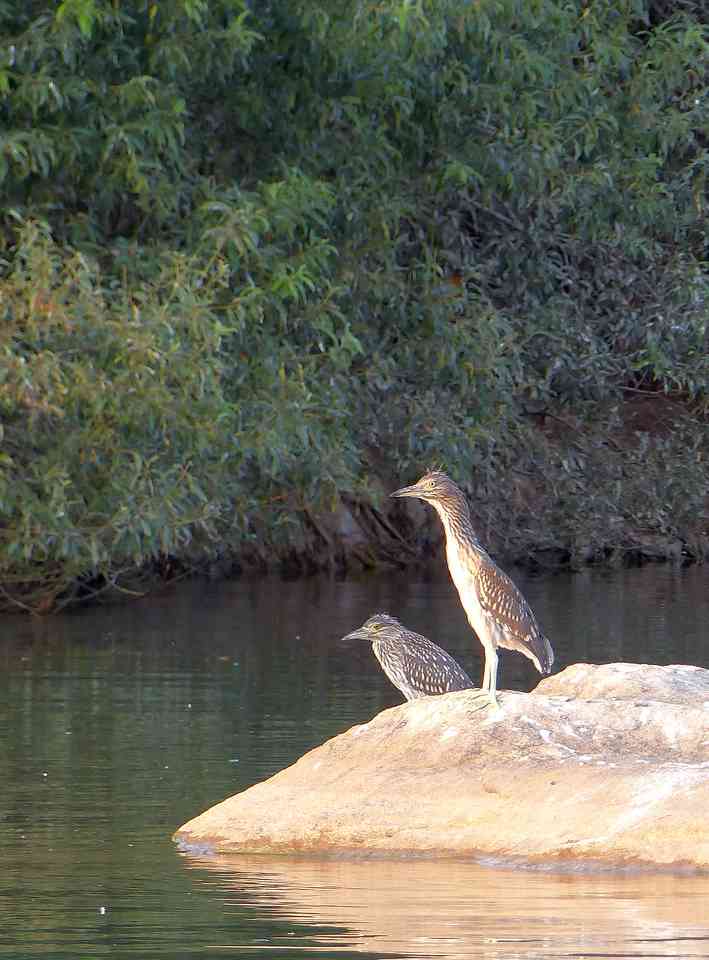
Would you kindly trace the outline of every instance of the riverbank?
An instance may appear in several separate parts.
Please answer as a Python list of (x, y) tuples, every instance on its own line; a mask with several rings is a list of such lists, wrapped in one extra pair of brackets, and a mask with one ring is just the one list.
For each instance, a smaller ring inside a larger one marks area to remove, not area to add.
[[(662, 562), (702, 563), (709, 558), (709, 430), (704, 419), (687, 404), (659, 393), (632, 395), (623, 404), (583, 411), (525, 411), (516, 422), (508, 421), (498, 443), (489, 436), (470, 444), (480, 453), (473, 472), (452, 461), (440, 464), (466, 489), (479, 538), (500, 564), (554, 570), (574, 570), (590, 565), (610, 567)], [(390, 500), (389, 492), (414, 479), (431, 464), (422, 459), (415, 472), (398, 473), (385, 450), (370, 448), (364, 454), (355, 488), (311, 497), (312, 506), (301, 489), (272, 489), (267, 497), (247, 490), (241, 501), (252, 503), (245, 527), (235, 530), (226, 507), (211, 537), (196, 528), (186, 542), (106, 574), (96, 570), (71, 576), (64, 571), (31, 579), (0, 580), (0, 610), (48, 614), (82, 602), (129, 599), (176, 579), (205, 575), (213, 579), (273, 573), (292, 578), (328, 571), (343, 577), (370, 570), (442, 561), (443, 531), (435, 513), (417, 500)]]
[[(586, 417), (574, 411), (530, 413), (520, 418), (508, 447), (488, 447), (490, 455), (469, 478), (447, 463), (442, 466), (468, 491), (474, 523), (483, 543), (503, 563), (554, 569), (576, 569), (587, 564), (611, 566), (658, 562), (701, 563), (709, 558), (709, 430), (687, 405), (660, 394), (643, 394)], [(387, 564), (408, 565), (441, 555), (444, 534), (435, 513), (417, 500), (390, 501), (387, 494), (415, 476), (396, 476), (380, 453), (372, 453), (368, 482), (372, 496), (343, 493), (337, 506), (330, 512), (305, 512), (290, 543), (267, 542), (239, 555), (238, 566), (250, 570), (277, 570), (290, 575), (301, 575), (334, 568), (340, 573)]]

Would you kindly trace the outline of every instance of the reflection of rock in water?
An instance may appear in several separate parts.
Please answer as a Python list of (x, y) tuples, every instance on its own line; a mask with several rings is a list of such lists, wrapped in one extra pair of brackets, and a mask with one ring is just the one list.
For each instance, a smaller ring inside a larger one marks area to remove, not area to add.
[(260, 915), (309, 925), (338, 927), (332, 934), (316, 937), (321, 948), (370, 952), (376, 956), (398, 955), (422, 957), (555, 957), (591, 954), (678, 957), (706, 956), (709, 945), (709, 922), (704, 919), (709, 895), (709, 876), (654, 875), (644, 872), (626, 874), (550, 873), (527, 870), (492, 869), (458, 861), (375, 861), (256, 857), (239, 855), (205, 859), (185, 857), (187, 867), (206, 874), (211, 896), (222, 896), (227, 904), (252, 908)]
[[(709, 671), (688, 667), (650, 667), (617, 663), (601, 667), (579, 664), (541, 683), (534, 694), (504, 693), (501, 713), (481, 711), (473, 690), (413, 701), (386, 711), (322, 745), (276, 776), (224, 801), (182, 827), (175, 837), (186, 844), (208, 844), (222, 852), (303, 853), (454, 854), (545, 861), (562, 859), (709, 866)], [(547, 689), (562, 695), (568, 689), (574, 696), (544, 696)], [(589, 693), (604, 699), (580, 699)]]

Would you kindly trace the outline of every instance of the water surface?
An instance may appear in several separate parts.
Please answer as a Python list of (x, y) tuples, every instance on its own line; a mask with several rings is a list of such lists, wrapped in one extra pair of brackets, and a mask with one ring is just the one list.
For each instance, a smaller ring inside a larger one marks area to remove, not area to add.
[[(46, 619), (4, 617), (0, 645), (0, 956), (14, 958), (296, 956), (528, 957), (709, 956), (709, 878), (703, 876), (565, 873), (502, 869), (461, 861), (376, 861), (190, 857), (177, 851), (169, 838), (175, 828), (206, 807), (274, 773), (323, 740), (400, 701), (365, 644), (343, 645), (337, 639), (377, 610), (387, 610), (451, 650), (473, 677), (480, 676), (480, 658), (448, 579), (399, 574), (339, 582), (323, 578), (285, 583), (274, 580), (190, 584), (124, 607), (97, 608)], [(559, 668), (578, 660), (709, 664), (709, 571), (663, 567), (638, 570), (518, 579), (554, 644)], [(525, 658), (511, 653), (501, 660), (500, 686), (531, 690), (539, 678)]]

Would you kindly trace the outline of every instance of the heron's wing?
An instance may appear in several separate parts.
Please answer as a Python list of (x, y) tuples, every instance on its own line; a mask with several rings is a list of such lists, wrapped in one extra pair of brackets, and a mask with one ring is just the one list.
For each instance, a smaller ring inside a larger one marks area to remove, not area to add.
[(477, 584), (478, 596), (483, 612), (501, 628), (497, 638), (500, 646), (519, 651), (539, 661), (539, 670), (547, 673), (553, 660), (553, 653), (548, 640), (543, 634), (529, 605), (512, 580), (490, 560), (484, 557), (478, 571)]
[(417, 634), (407, 632), (394, 644), (379, 643), (374, 650), (385, 672), (393, 683), (411, 700), (413, 693), (420, 695), (431, 695), (472, 688), (474, 684), (462, 667), (443, 649)]

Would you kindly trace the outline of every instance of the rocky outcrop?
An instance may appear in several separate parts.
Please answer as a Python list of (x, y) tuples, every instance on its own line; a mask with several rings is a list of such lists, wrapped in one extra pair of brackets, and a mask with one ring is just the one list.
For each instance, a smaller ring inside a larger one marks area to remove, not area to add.
[(669, 867), (709, 867), (709, 671), (691, 667), (659, 667), (624, 664), (597, 666), (578, 664), (542, 682), (532, 694), (501, 693), (501, 711), (493, 713), (472, 690), (408, 702), (388, 710), (326, 742), (274, 777), (222, 802), (181, 827), (174, 836), (184, 844), (221, 851), (377, 855), (454, 855), (540, 862), (571, 860), (617, 864), (640, 863)]
[(659, 666), (650, 664), (620, 663), (600, 666), (578, 663), (568, 667), (561, 673), (542, 679), (533, 695), (543, 694), (547, 696), (564, 695), (584, 700), (609, 699), (619, 699), (635, 701), (650, 700), (689, 706), (709, 705), (709, 670), (689, 665)]

